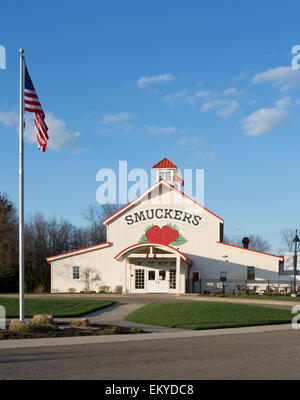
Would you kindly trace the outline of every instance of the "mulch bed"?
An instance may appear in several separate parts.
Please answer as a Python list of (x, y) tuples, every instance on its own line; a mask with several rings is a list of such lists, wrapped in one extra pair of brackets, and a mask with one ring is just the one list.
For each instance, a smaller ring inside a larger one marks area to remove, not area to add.
[(50, 332), (30, 332), (21, 334), (17, 332), (12, 331), (8, 329), (8, 325), (6, 330), (0, 330), (0, 340), (17, 339), (49, 338), (58, 337), (90, 336), (103, 335), (109, 335), (147, 333), (147, 332), (140, 329), (120, 327), (109, 325), (91, 324), (87, 327), (76, 327), (72, 326), (69, 322), (64, 322), (56, 321), (52, 324), (53, 328)]

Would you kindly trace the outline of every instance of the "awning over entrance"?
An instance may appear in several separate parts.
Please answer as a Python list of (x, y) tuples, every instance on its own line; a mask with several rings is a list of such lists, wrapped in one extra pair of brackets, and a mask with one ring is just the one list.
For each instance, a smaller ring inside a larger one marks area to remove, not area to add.
[(153, 248), (161, 251), (162, 250), (176, 255), (178, 254), (188, 265), (192, 265), (192, 261), (183, 253), (181, 252), (177, 249), (171, 246), (167, 245), (160, 244), (156, 243), (146, 242), (144, 243), (140, 243), (132, 245), (126, 248), (117, 254), (114, 258), (119, 261), (123, 260), (123, 257), (128, 255), (130, 253), (138, 249), (141, 250), (145, 247), (145, 252), (152, 247)]

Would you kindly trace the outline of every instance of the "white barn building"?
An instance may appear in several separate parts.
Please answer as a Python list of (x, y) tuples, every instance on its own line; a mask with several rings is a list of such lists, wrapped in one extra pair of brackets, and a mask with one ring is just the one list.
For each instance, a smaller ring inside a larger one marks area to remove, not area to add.
[(183, 181), (176, 173), (177, 167), (166, 158), (153, 167), (156, 172), (156, 183), (133, 201), (114, 213), (103, 222), (107, 229), (107, 242), (63, 254), (50, 256), (47, 260), (51, 266), (51, 292), (97, 291), (104, 287), (108, 291), (121, 291), (125, 293), (183, 293), (201, 290), (213, 291), (221, 288), (226, 291), (236, 289), (238, 282), (247, 282), (252, 285), (266, 287), (266, 281), (277, 281), (279, 285), (287, 280), (287, 276), (282, 274), (283, 266), (283, 257), (247, 249), (247, 240), (244, 240), (244, 247), (230, 245), (223, 242), (223, 219), (186, 196), (182, 191)]

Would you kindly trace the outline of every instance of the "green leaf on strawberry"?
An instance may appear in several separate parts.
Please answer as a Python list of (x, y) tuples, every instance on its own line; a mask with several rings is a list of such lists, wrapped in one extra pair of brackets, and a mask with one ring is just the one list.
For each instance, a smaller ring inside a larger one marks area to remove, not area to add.
[(174, 241), (171, 243), (169, 244), (172, 246), (179, 246), (184, 244), (187, 243), (188, 239), (187, 241), (183, 236), (184, 235), (179, 234), (179, 235), (176, 241)]
[(147, 239), (145, 234), (144, 233), (138, 242), (139, 243), (149, 242), (148, 241), (148, 239)]
[(167, 224), (170, 228), (174, 230), (179, 231), (178, 227), (176, 225), (172, 225), (171, 223), (169, 224)]
[(154, 226), (152, 223), (151, 225), (150, 225), (145, 228), (145, 232), (146, 232)]

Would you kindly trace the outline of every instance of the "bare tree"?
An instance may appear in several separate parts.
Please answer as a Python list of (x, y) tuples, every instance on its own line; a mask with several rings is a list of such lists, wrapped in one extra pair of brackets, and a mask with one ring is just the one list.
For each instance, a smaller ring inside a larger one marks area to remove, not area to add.
[(270, 251), (271, 247), (271, 246), (268, 241), (264, 239), (259, 235), (253, 234), (249, 234), (251, 235), (244, 235), (240, 238), (236, 237), (232, 237), (225, 235), (224, 238), (224, 242), (230, 244), (231, 244), (242, 247), (243, 246), (242, 242), (242, 238), (246, 236), (247, 237), (249, 238), (249, 249), (256, 250), (262, 252), (266, 252)]
[(70, 251), (74, 249), (73, 238), (74, 228), (72, 224), (65, 220), (57, 221), (55, 217), (48, 222), (42, 214), (36, 214), (27, 219), (24, 230), (25, 254), (25, 285), (27, 291), (33, 291), (36, 286), (43, 286), (45, 290), (48, 290), (50, 286), (50, 269), (46, 259), (49, 255), (59, 254)]
[(0, 291), (4, 292), (15, 291), (17, 290), (18, 262), (18, 238), (17, 215), (16, 210), (12, 202), (8, 199), (6, 195), (0, 195)]
[(293, 251), (293, 241), (295, 233), (295, 230), (291, 229), (286, 229), (281, 231), (281, 242), (282, 248), (279, 250), (283, 252), (288, 251)]
[(120, 208), (120, 207), (114, 204), (105, 204), (101, 206), (89, 206), (89, 208), (83, 212), (83, 217), (88, 221), (88, 225), (85, 232), (87, 236), (89, 241), (89, 245), (99, 244), (106, 241), (106, 228), (103, 224), (103, 220), (110, 216)]
[(250, 234), (248, 237), (250, 241), (249, 244), (249, 248), (255, 250), (262, 252), (266, 252), (270, 251), (271, 247), (271, 246), (268, 241), (261, 237), (260, 235)]
[(101, 278), (99, 274), (95, 269), (90, 267), (87, 267), (82, 270), (81, 274), (80, 281), (84, 283), (86, 293), (93, 291), (100, 286), (101, 282)]

